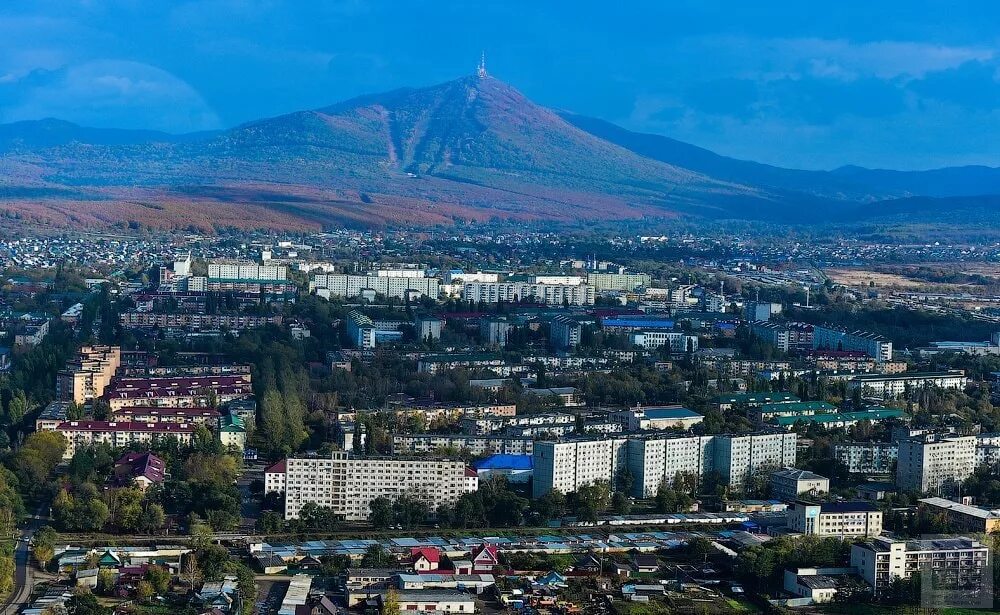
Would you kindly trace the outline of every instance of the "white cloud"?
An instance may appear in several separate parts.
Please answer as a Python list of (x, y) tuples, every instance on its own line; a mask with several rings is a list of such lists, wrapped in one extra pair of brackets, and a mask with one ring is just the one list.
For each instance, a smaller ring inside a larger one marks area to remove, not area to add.
[(20, 87), (15, 103), (0, 110), (0, 119), (5, 122), (54, 117), (96, 127), (148, 128), (170, 131), (193, 131), (219, 128), (221, 123), (217, 115), (194, 88), (171, 73), (147, 64), (118, 60), (100, 60), (70, 66), (33, 81), (26, 80)]

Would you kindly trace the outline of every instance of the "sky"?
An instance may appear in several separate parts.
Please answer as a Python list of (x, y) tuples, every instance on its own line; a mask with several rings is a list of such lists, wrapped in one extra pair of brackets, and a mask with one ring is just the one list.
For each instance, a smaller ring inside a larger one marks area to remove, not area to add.
[(755, 2), (738, 1), (634, 0), (630, 2), (492, 1), (267, 0), (22, 0), (0, 4), (0, 122), (55, 117), (91, 126), (153, 129), (180, 132), (217, 129), (398, 87), (430, 85), (472, 73), (483, 50), (490, 73), (516, 87), (540, 104), (609, 120), (633, 130), (666, 135), (731, 156), (796, 168), (826, 169), (851, 164), (880, 168), (920, 169), (969, 164), (1000, 165), (1000, 5), (989, 2), (923, 2), (919, 0)]

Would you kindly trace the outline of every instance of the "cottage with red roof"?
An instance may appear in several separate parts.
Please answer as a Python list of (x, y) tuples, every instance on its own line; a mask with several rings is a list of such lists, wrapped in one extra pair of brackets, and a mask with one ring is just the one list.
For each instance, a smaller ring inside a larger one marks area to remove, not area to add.
[(411, 548), (410, 562), (414, 571), (418, 573), (438, 570), (440, 563), (440, 551), (432, 547), (425, 547), (421, 548)]
[(484, 543), (478, 547), (474, 548), (471, 553), (472, 569), (473, 574), (486, 573), (492, 573), (499, 563), (497, 546)]

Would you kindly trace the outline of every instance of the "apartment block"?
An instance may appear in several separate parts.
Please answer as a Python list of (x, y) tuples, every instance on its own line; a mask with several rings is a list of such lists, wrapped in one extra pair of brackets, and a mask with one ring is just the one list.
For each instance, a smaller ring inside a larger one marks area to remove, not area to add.
[(849, 473), (870, 475), (891, 474), (898, 457), (898, 445), (893, 442), (843, 442), (834, 445), (834, 458), (847, 467)]
[(627, 445), (627, 466), (634, 479), (631, 495), (641, 498), (653, 497), (663, 484), (671, 486), (678, 474), (691, 474), (700, 477), (713, 467), (713, 436), (679, 436), (675, 437), (654, 437), (629, 439)]
[(1000, 510), (993, 510), (953, 501), (938, 497), (918, 499), (918, 506), (936, 514), (944, 514), (950, 526), (962, 531), (990, 534), (1000, 530)]
[[(461, 495), (478, 490), (478, 476), (460, 460), (413, 458), (354, 458), (343, 452), (335, 452), (328, 457), (291, 458), (285, 459), (285, 519), (297, 518), (303, 505), (310, 502), (329, 509), (349, 522), (369, 519), (371, 501), (380, 497), (395, 499), (404, 494), (417, 499), (434, 511), (442, 504), (453, 505)], [(282, 482), (272, 477), (272, 487)]]
[(550, 326), (550, 342), (553, 347), (560, 350), (569, 350), (575, 348), (579, 345), (582, 334), (582, 325), (576, 319), (563, 315), (559, 315), (552, 319)]
[(829, 479), (806, 470), (791, 468), (776, 471), (771, 474), (771, 498), (787, 501), (795, 500), (804, 494), (821, 495), (829, 492)]
[(682, 332), (658, 331), (639, 331), (630, 334), (630, 342), (647, 350), (653, 350), (663, 347), (667, 347), (671, 353), (681, 353), (689, 351), (698, 351), (698, 337), (694, 335), (689, 335)]
[(849, 391), (860, 389), (862, 395), (878, 397), (884, 399), (898, 398), (909, 392), (916, 392), (926, 387), (932, 387), (945, 389), (962, 390), (967, 386), (968, 380), (963, 370), (952, 370), (945, 372), (929, 372), (923, 373), (909, 372), (901, 374), (867, 374), (856, 376), (847, 381)]
[(253, 394), (250, 374), (227, 376), (204, 376), (169, 378), (123, 378), (116, 381), (106, 392), (104, 397), (108, 400), (112, 412), (129, 407), (207, 407), (212, 396), (219, 405), (249, 397)]
[(524, 455), (531, 455), (533, 451), (533, 439), (529, 437), (504, 437), (434, 434), (394, 434), (393, 439), (393, 454), (398, 455), (434, 453), (446, 449), (466, 450), (473, 455), (480, 456), (499, 454)]
[(873, 540), (853, 545), (851, 549), (851, 564), (865, 581), (877, 593), (884, 591), (898, 578), (906, 579), (927, 573), (933, 575), (935, 588), (948, 587), (972, 593), (982, 589), (987, 581), (986, 575), (991, 573), (989, 566), (989, 548), (978, 541), (965, 537), (945, 538), (926, 540), (896, 540), (886, 537), (878, 537)]
[(752, 434), (734, 435), (716, 435), (714, 445), (714, 470), (720, 473), (724, 481), (735, 490), (740, 490), (751, 477), (759, 473), (785, 467), (794, 467), (796, 459), (796, 448), (797, 434), (789, 432), (772, 432), (766, 431)]
[(67, 364), (65, 368), (57, 373), (56, 384), (56, 397), (60, 400), (83, 404), (102, 396), (121, 364), (121, 348), (114, 346), (83, 346), (75, 358)]
[(892, 360), (892, 342), (878, 334), (864, 331), (850, 331), (834, 327), (813, 326), (813, 349), (860, 351), (864, 352), (880, 363)]
[(898, 445), (896, 484), (900, 489), (921, 492), (936, 492), (956, 486), (970, 476), (975, 469), (977, 440), (975, 436), (925, 434), (899, 440)]
[(372, 291), (385, 297), (403, 300), (416, 298), (422, 296), (438, 298), (440, 289), (440, 280), (434, 278), (394, 275), (317, 274), (312, 277), (309, 284), (309, 290), (327, 298), (333, 297), (352, 298), (361, 296), (363, 291)]
[(581, 487), (601, 480), (608, 481), (613, 485), (617, 477), (626, 464), (626, 440), (619, 438), (613, 439), (593, 439), (562, 441), (539, 441), (534, 444), (533, 453), (533, 497), (540, 497), (549, 492), (555, 490), (564, 493), (575, 491)]
[(870, 502), (839, 502), (819, 503), (797, 500), (787, 512), (787, 524), (789, 529), (802, 534), (841, 538), (878, 536), (882, 531), (882, 512)]
[(587, 276), (587, 283), (594, 287), (596, 292), (615, 291), (633, 291), (641, 287), (648, 287), (651, 283), (651, 275), (643, 273), (589, 273)]
[(462, 297), (467, 301), (488, 303), (530, 301), (552, 305), (593, 305), (595, 300), (595, 289), (587, 284), (553, 284), (510, 281), (512, 282), (486, 283), (479, 282), (465, 283)]
[(107, 444), (118, 450), (136, 444), (147, 446), (156, 440), (174, 438), (181, 444), (190, 444), (196, 426), (192, 424), (164, 423), (146, 423), (103, 421), (84, 421), (65, 421), (55, 426), (52, 430), (61, 434), (67, 439), (67, 447), (63, 455), (64, 459), (70, 459), (78, 449), (100, 444)]
[(188, 330), (217, 329), (227, 329), (237, 331), (264, 327), (270, 324), (280, 325), (283, 318), (279, 315), (225, 314), (208, 314), (172, 312), (152, 312), (134, 310), (120, 313), (120, 325), (126, 329), (183, 329)]

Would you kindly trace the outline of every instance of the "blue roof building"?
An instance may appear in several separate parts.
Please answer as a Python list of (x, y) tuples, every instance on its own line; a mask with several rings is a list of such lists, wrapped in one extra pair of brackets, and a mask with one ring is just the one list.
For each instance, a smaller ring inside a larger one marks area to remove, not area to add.
[(532, 455), (495, 454), (473, 464), (476, 471), (481, 480), (497, 475), (505, 476), (511, 482), (516, 483), (527, 482), (532, 475)]

